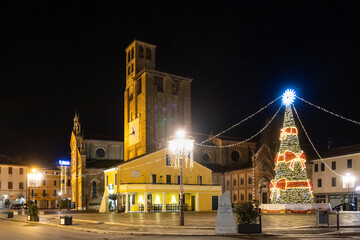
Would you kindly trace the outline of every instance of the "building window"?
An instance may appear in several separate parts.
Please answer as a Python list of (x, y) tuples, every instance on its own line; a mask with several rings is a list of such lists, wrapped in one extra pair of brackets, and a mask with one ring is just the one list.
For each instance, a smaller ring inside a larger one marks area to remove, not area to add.
[(332, 170), (336, 170), (336, 162), (334, 160), (332, 163)]
[(19, 174), (22, 175), (23, 175), (23, 168), (20, 168), (19, 170)]
[(166, 182), (167, 184), (171, 184), (171, 175), (166, 175)]
[(333, 177), (332, 180), (332, 186), (335, 187), (336, 185), (336, 177)]
[(241, 178), (240, 181), (240, 185), (244, 185), (244, 178)]
[(252, 193), (249, 193), (248, 198), (249, 201), (252, 201), (253, 197), (252, 198)]
[(231, 157), (232, 161), (237, 162), (239, 161), (240, 157), (240, 155), (238, 151), (232, 151), (231, 153)]
[(129, 50), (127, 54), (128, 58), (128, 62), (130, 62), (131, 59), (130, 52)]
[(231, 181), (227, 180), (227, 187), (230, 187), (230, 182)]
[(204, 162), (209, 162), (210, 160), (210, 156), (209, 155), (205, 153), (202, 158)]
[(96, 182), (92, 182), (92, 197), (96, 197)]
[(136, 95), (137, 97), (140, 93), (141, 95), (142, 90), (141, 83), (142, 83), (142, 79), (140, 77), (136, 82)]
[(236, 182), (237, 184), (236, 179), (237, 178), (234, 178), (233, 181), (233, 186), (236, 187)]
[(144, 58), (144, 50), (143, 46), (139, 46), (139, 57)]
[(198, 184), (201, 185), (202, 183), (202, 176), (198, 176)]
[(131, 64), (131, 72), (134, 72), (134, 64)]
[(352, 168), (352, 159), (348, 159), (347, 162), (347, 168)]
[(237, 196), (235, 192), (233, 195), (233, 202), (237, 201)]
[(67, 181), (67, 186), (71, 186), (71, 183), (69, 178)]
[(58, 185), (57, 184), (57, 181), (55, 179), (54, 181), (54, 186)]
[(178, 176), (178, 180), (177, 183), (180, 184), (180, 176)]
[(46, 196), (46, 190), (43, 190), (42, 196)]
[(171, 166), (171, 159), (170, 155), (167, 154), (166, 157), (166, 166)]
[(131, 71), (129, 70), (131, 70), (129, 65), (128, 70), (128, 75), (130, 75)]
[(252, 178), (250, 176), (248, 179), (248, 184), (252, 184)]
[(115, 177), (115, 185), (118, 185), (118, 174), (116, 172)]
[(314, 172), (318, 172), (318, 164), (315, 164), (314, 167)]
[(106, 186), (108, 186), (108, 175), (106, 175)]
[(32, 189), (31, 192), (31, 196), (34, 196), (34, 189)]
[(245, 194), (241, 193), (241, 201), (244, 201), (244, 195)]
[(57, 192), (58, 191), (54, 190), (53, 195), (55, 198), (57, 196)]
[(19, 189), (22, 189), (20, 190), (24, 189), (24, 183), (23, 182), (19, 182)]
[(146, 50), (146, 57), (147, 59), (151, 59), (151, 51), (148, 47)]
[(162, 77), (154, 76), (154, 84), (157, 88), (157, 91), (160, 92), (164, 92), (163, 83), (163, 79)]
[(325, 171), (325, 164), (323, 163), (321, 163), (321, 171)]
[(96, 151), (96, 155), (98, 158), (102, 158), (105, 157), (105, 150), (102, 148), (98, 148)]
[(46, 180), (43, 180), (43, 185), (46, 185)]
[(8, 174), (12, 174), (12, 172), (13, 168), (11, 167), (9, 167), (8, 170)]
[(322, 186), (322, 179), (318, 179), (318, 187), (321, 188)]
[(152, 183), (156, 183), (156, 174), (152, 174)]
[(135, 58), (134, 57), (134, 47), (132, 47), (131, 52), (131, 59)]

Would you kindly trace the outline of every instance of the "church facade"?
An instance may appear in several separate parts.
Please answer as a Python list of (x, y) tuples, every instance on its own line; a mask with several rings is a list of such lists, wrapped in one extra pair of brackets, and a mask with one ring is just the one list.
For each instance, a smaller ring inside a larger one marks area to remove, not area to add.
[(72, 130), (70, 143), (71, 155), (71, 200), (75, 206), (75, 209), (80, 210), (84, 210), (91, 209), (98, 210), (100, 206), (102, 197), (104, 193), (104, 177), (103, 170), (110, 166), (123, 161), (123, 142), (119, 141), (92, 139), (85, 139), (81, 129), (81, 125), (79, 119), (79, 115), (75, 113), (73, 130)]

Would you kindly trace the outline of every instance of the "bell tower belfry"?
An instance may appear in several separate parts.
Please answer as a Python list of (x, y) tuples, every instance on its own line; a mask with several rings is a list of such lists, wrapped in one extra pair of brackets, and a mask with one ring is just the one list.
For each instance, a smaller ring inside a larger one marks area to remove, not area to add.
[(167, 143), (166, 138), (174, 133), (177, 128), (182, 128), (187, 131), (191, 131), (191, 79), (157, 71), (155, 69), (155, 54), (156, 46), (142, 41), (135, 40), (125, 49), (126, 55), (126, 88), (124, 94), (124, 160), (126, 161), (136, 157), (156, 151), (161, 149), (167, 147)]

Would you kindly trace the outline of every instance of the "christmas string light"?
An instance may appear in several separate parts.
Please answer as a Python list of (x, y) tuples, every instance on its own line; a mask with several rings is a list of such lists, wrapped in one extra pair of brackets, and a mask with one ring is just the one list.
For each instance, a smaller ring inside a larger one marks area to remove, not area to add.
[(215, 138), (223, 134), (237, 126), (241, 125), (240, 124), (253, 117), (257, 114), (259, 113), (278, 100), (278, 99), (282, 97), (280, 95), (279, 97), (269, 103), (265, 106), (263, 107), (253, 114), (249, 116), (237, 123), (221, 132), (212, 137), (205, 140), (200, 143), (202, 144)]
[(297, 96), (294, 96), (297, 98), (308, 104), (325, 112), (335, 116), (337, 117), (345, 120), (356, 124), (359, 125), (360, 125), (360, 122), (344, 117), (338, 114), (337, 114), (325, 109), (310, 102), (305, 100), (306, 99), (301, 98)]
[(281, 105), (273, 116), (267, 124), (259, 131), (255, 134), (248, 138), (242, 141), (235, 143), (227, 145), (221, 146), (217, 146), (207, 145), (200, 143), (194, 143), (195, 145), (204, 147), (213, 148), (228, 148), (240, 145), (251, 140), (257, 136), (265, 130), (270, 124), (277, 115), (282, 107), (283, 105), (282, 103)]
[(319, 158), (330, 171), (337, 175), (341, 177), (343, 177), (343, 176), (339, 174), (334, 171), (333, 171), (331, 167), (327, 165), (320, 155), (318, 151), (316, 149), (307, 132), (301, 120), (300, 119), (300, 118), (294, 105), (291, 106), (293, 107), (298, 120), (299, 120), (300, 124), (302, 127), (303, 131), (304, 131), (306, 136), (307, 136), (309, 142)]

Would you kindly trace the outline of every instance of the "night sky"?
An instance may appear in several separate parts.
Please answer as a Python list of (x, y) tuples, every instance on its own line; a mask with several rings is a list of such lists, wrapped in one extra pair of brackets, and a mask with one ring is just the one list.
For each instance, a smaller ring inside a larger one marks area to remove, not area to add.
[[(125, 48), (135, 39), (157, 45), (157, 70), (194, 79), (192, 85), (192, 132), (197, 133), (218, 133), (256, 111), (280, 95), (288, 88), (293, 88), (300, 97), (344, 116), (360, 121), (359, 101), (360, 59), (360, 1), (169, 1), (131, 1), (137, 4), (130, 4), (123, 1), (4, 1), (0, 2), (1, 84), (0, 153), (12, 156), (20, 156), (28, 162), (50, 164), (61, 158), (69, 158), (69, 144), (75, 110), (79, 112), (85, 137), (123, 140), (123, 94), (125, 87)], [(333, 117), (297, 100), (295, 105), (310, 136), (319, 149), (326, 149), (330, 136), (334, 147), (359, 143), (360, 126)], [(261, 129), (281, 104), (279, 100), (268, 109), (226, 135), (246, 139)], [(278, 136), (284, 111), (284, 107), (276, 121), (270, 126)], [(300, 137), (303, 148), (307, 149), (309, 145), (300, 128)]]

